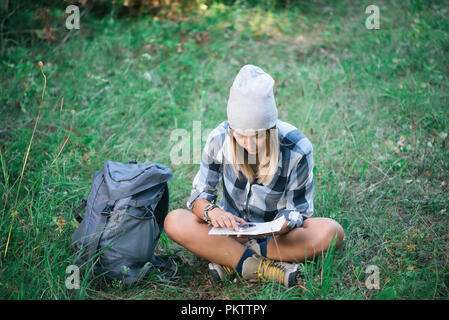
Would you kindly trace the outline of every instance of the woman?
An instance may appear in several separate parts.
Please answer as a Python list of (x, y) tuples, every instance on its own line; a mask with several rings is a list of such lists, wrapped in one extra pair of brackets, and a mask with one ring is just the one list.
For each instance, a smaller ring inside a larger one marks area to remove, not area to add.
[[(193, 180), (193, 189), (186, 209), (181, 208), (169, 212), (165, 220), (165, 231), (170, 238), (198, 256), (211, 261), (209, 268), (215, 279), (221, 280), (239, 273), (246, 279), (271, 279), (290, 287), (296, 283), (297, 263), (324, 253), (332, 244), (338, 249), (344, 237), (343, 228), (335, 221), (328, 218), (311, 218), (313, 211), (313, 150), (310, 141), (295, 127), (278, 119), (278, 114), (273, 94), (274, 80), (260, 68), (252, 65), (246, 65), (239, 72), (231, 88), (227, 106), (227, 120), (218, 125), (209, 135), (203, 151), (200, 169)], [(249, 239), (243, 237), (208, 235), (212, 226), (237, 229), (240, 223), (270, 221), (282, 216), (286, 217), (286, 223), (278, 233)], [(220, 180), (222, 181), (223, 193), (219, 205), (215, 205)]]

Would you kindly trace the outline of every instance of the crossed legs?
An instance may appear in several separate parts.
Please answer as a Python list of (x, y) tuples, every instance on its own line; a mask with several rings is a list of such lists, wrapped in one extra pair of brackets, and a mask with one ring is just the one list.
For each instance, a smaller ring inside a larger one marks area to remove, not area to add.
[[(212, 227), (200, 220), (190, 211), (186, 209), (177, 209), (168, 213), (164, 223), (165, 232), (174, 241), (181, 245), (194, 254), (209, 261), (235, 268), (246, 248), (242, 243), (243, 238), (238, 238), (231, 236), (226, 236), (208, 235), (209, 231)], [(336, 249), (340, 246), (344, 236), (344, 232), (341, 226), (335, 221), (329, 218), (309, 218), (304, 221), (302, 228), (296, 228), (283, 235), (274, 236), (267, 244), (267, 258), (274, 260), (293, 262), (300, 262), (305, 260), (305, 258), (310, 259), (323, 253), (330, 247), (331, 243), (335, 244)]]

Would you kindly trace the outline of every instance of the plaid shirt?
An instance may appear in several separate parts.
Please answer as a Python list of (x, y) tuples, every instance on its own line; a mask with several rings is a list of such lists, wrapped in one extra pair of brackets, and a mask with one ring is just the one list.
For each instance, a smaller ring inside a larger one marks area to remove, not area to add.
[(193, 181), (193, 188), (189, 199), (186, 204), (188, 209), (192, 209), (195, 199), (204, 198), (212, 202), (216, 203), (219, 184), (222, 180), (222, 193), (219, 205), (222, 209), (251, 222), (262, 222), (271, 221), (283, 215), (289, 221), (288, 225), (293, 228), (302, 226), (303, 220), (313, 215), (313, 195), (314, 189), (313, 166), (313, 149), (310, 141), (296, 128), (291, 124), (278, 120), (276, 124), (280, 142), (278, 168), (272, 181), (267, 185), (254, 183), (250, 184), (240, 171), (240, 179), (235, 175), (230, 162), (224, 155), (229, 145), (227, 137), (229, 133), (229, 125), (227, 120), (219, 124), (209, 135), (202, 153), (200, 168)]

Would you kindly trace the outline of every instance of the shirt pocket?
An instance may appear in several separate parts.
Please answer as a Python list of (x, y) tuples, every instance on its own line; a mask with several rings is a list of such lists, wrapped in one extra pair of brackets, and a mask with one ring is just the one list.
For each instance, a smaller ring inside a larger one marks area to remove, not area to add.
[(264, 211), (272, 211), (277, 210), (278, 203), (281, 199), (283, 195), (283, 192), (279, 192), (275, 191), (264, 185), (254, 184), (252, 187), (252, 198), (250, 202), (251, 205), (260, 209)]

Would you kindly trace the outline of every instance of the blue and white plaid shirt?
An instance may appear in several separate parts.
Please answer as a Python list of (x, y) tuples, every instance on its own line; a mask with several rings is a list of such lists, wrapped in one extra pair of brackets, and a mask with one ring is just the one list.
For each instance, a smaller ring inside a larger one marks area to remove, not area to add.
[(224, 155), (229, 144), (224, 142), (229, 134), (229, 125), (226, 119), (216, 127), (209, 135), (202, 153), (200, 168), (193, 181), (193, 188), (186, 207), (191, 210), (196, 199), (203, 198), (215, 203), (217, 199), (217, 195), (220, 181), (222, 181), (222, 192), (219, 206), (223, 209), (250, 222), (266, 222), (278, 218), (283, 214), (288, 221), (289, 228), (301, 227), (304, 219), (313, 215), (313, 195), (314, 189), (313, 166), (313, 149), (310, 141), (296, 128), (291, 124), (278, 120), (276, 124), (280, 142), (278, 168), (272, 181), (267, 185), (254, 183), (250, 184), (241, 172), (240, 179), (235, 175), (230, 162)]

